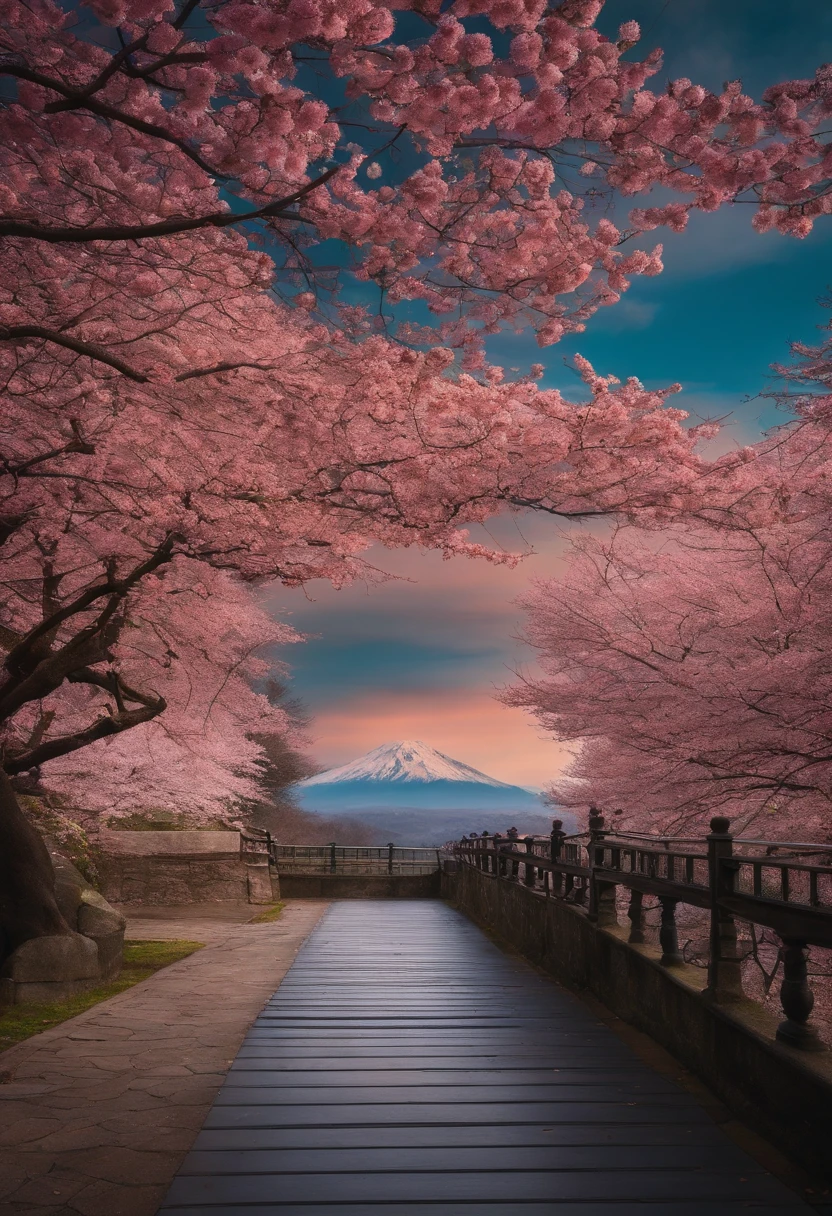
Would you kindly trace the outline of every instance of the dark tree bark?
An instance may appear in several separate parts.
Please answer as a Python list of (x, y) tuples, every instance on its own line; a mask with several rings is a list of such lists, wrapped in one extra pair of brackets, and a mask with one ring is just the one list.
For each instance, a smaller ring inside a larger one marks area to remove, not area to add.
[(51, 859), (42, 838), (25, 817), (7, 774), (0, 769), (0, 963), (26, 941), (37, 937), (70, 934), (72, 930), (59, 910), (55, 896), (55, 879)]

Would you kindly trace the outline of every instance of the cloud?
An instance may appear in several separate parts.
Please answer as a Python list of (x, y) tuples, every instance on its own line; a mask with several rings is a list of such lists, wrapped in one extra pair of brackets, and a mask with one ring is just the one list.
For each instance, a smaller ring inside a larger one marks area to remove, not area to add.
[[(367, 646), (409, 645), (481, 658), (510, 644), (520, 614), (513, 601), (525, 590), (531, 576), (555, 574), (562, 567), (567, 546), (563, 530), (547, 517), (539, 516), (501, 517), (487, 526), (471, 528), (472, 538), (500, 550), (526, 554), (515, 569), (478, 559), (455, 558), (452, 562), (443, 561), (440, 554), (413, 549), (390, 551), (375, 545), (368, 553), (369, 562), (394, 576), (390, 582), (370, 587), (360, 583), (338, 590), (321, 580), (308, 585), (305, 594), (276, 585), (264, 592), (264, 604), (271, 613), (288, 617), (296, 628), (308, 635), (321, 635), (309, 641), (307, 647), (340, 645)], [(289, 661), (302, 662), (302, 657), (293, 652)]]
[(616, 304), (601, 309), (592, 317), (591, 325), (595, 331), (607, 333), (616, 333), (646, 329), (653, 323), (659, 309), (659, 303), (654, 301), (638, 300), (626, 296)]
[(436, 554), (412, 549), (400, 551), (371, 550), (370, 559), (398, 579), (369, 589), (361, 585), (336, 590), (324, 582), (313, 587), (308, 601), (301, 592), (272, 586), (263, 597), (268, 608), (309, 636), (306, 644), (278, 657), (291, 663), (293, 689), (313, 710), (314, 758), (328, 767), (345, 762), (384, 742), (400, 738), (418, 738), (503, 780), (525, 785), (544, 784), (553, 778), (565, 753), (553, 740), (541, 738), (533, 720), (521, 711), (504, 708), (494, 698), (497, 689), (512, 681), (516, 670), (534, 666), (534, 654), (519, 638), (524, 615), (514, 602), (534, 577), (553, 577), (562, 568), (567, 545), (562, 528), (542, 516), (497, 519), (487, 529), (477, 529), (477, 539), (529, 554), (516, 570), (462, 557), (446, 563)]

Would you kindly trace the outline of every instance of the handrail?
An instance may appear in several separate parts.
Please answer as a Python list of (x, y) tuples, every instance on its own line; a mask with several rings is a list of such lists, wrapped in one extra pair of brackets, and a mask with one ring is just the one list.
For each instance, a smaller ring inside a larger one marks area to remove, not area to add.
[(702, 837), (680, 837), (666, 835), (635, 833), (631, 833), (614, 830), (607, 834), (616, 838), (666, 842), (681, 843), (702, 843)]
[(413, 875), (435, 873), (440, 869), (439, 851), (435, 848), (412, 846), (398, 846), (393, 843), (379, 846), (340, 846), (334, 842), (324, 845), (283, 845), (272, 840), (269, 852), (278, 874), (346, 873), (361, 874)]
[[(657, 896), (661, 909), (661, 963), (668, 968), (682, 964), (675, 910), (680, 903), (709, 911), (710, 924), (707, 998), (719, 1003), (743, 998), (736, 919), (773, 930), (780, 937), (784, 977), (781, 999), (786, 1018), (776, 1033), (781, 1042), (806, 1050), (825, 1049), (809, 1022), (813, 1001), (807, 973), (808, 946), (832, 947), (832, 864), (773, 855), (770, 850), (788, 848), (830, 855), (832, 845), (747, 840), (730, 835), (730, 821), (721, 815), (711, 820), (709, 836), (672, 838), (606, 830), (604, 817), (592, 810), (587, 834), (567, 837), (557, 819), (549, 837), (519, 835), (514, 828), (508, 834), (465, 838), (454, 846), (454, 859), (499, 881), (513, 881), (545, 899), (562, 899), (578, 906), (600, 928), (617, 928), (616, 892), (619, 887), (629, 890), (630, 944), (645, 943), (644, 895)], [(766, 855), (735, 852), (734, 845), (766, 847)]]
[(764, 847), (768, 849), (783, 848), (799, 849), (814, 852), (821, 852), (832, 853), (832, 844), (823, 844), (804, 842), (793, 842), (757, 840), (739, 837), (735, 837), (733, 843), (753, 846)]

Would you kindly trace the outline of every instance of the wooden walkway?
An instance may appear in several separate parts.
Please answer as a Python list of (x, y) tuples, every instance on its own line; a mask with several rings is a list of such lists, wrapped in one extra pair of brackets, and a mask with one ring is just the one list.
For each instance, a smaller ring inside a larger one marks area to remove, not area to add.
[(505, 955), (466, 919), (439, 901), (340, 901), (332, 905), (250, 1032), (194, 1146), (160, 1210), (167, 1216), (538, 1216), (749, 1216), (808, 1216), (810, 1209), (728, 1140), (691, 1096), (651, 1071), (575, 998), (519, 960)]

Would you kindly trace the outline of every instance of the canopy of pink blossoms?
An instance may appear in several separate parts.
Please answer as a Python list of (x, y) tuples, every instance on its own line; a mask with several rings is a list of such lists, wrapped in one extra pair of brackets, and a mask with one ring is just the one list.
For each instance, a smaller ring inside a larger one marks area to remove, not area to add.
[(703, 829), (711, 813), (729, 813), (738, 827), (768, 838), (829, 840), (832, 786), (832, 669), (828, 641), (832, 627), (832, 358), (829, 340), (815, 347), (795, 345), (796, 363), (778, 370), (787, 378), (782, 398), (798, 418), (738, 456), (725, 457), (708, 475), (713, 488), (701, 516), (708, 526), (679, 526), (657, 536), (622, 527), (607, 539), (581, 538), (565, 581), (539, 583), (526, 599), (529, 638), (539, 652), (544, 675), (513, 688), (507, 700), (530, 708), (545, 726), (576, 745), (575, 762), (553, 791), (556, 798), (623, 811), (623, 824), (642, 829)]

